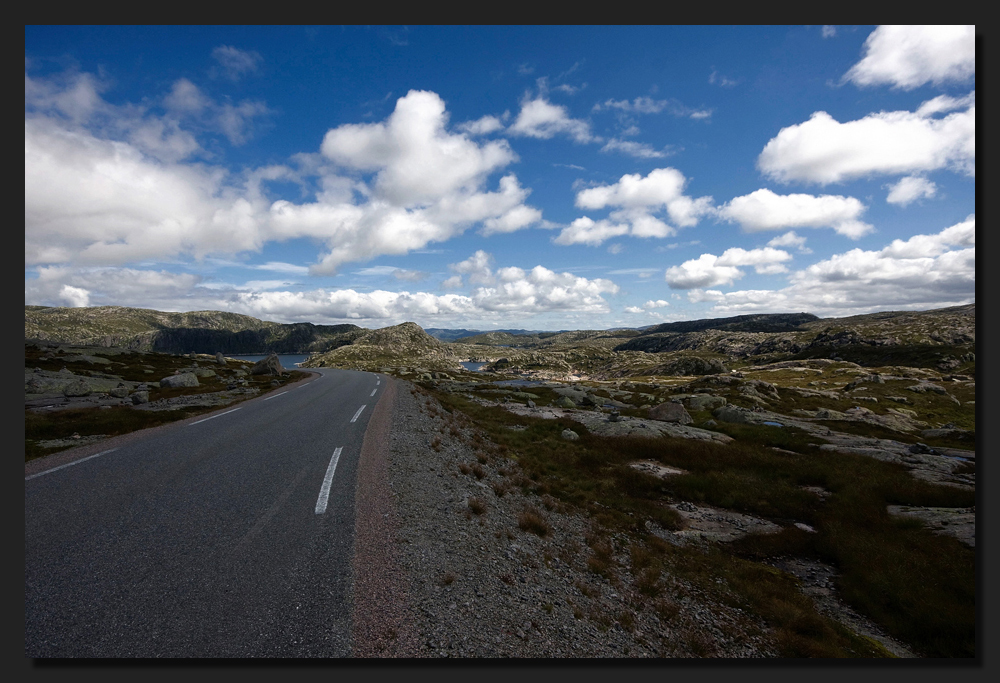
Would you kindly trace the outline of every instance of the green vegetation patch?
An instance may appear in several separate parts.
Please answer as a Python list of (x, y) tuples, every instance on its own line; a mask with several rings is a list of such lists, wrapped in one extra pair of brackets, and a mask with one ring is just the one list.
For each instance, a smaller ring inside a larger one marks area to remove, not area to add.
[[(969, 507), (975, 504), (974, 492), (929, 483), (912, 477), (904, 467), (861, 456), (838, 454), (835, 458), (815, 448), (819, 439), (792, 427), (726, 424), (715, 428), (737, 439), (728, 444), (669, 438), (601, 437), (569, 419), (545, 420), (480, 405), (457, 394), (435, 393), (448, 412), (460, 411), (481, 427), (504, 454), (517, 460), (523, 473), (518, 484), (525, 490), (587, 511), (597, 530), (587, 562), (591, 570), (614, 581), (618, 570), (607, 539), (624, 535), (630, 539), (637, 589), (654, 601), (664, 601), (662, 571), (693, 581), (703, 590), (762, 617), (773, 628), (782, 657), (885, 657), (892, 656), (878, 644), (819, 614), (794, 578), (769, 565), (776, 557), (804, 557), (818, 560), (837, 568), (839, 597), (925, 656), (964, 657), (975, 655), (975, 588), (974, 551), (952, 538), (933, 534), (917, 522), (889, 517), (886, 505)], [(668, 529), (679, 529), (683, 522), (669, 504), (686, 500), (764, 517), (784, 527), (778, 534), (747, 536), (731, 543), (705, 546), (673, 546), (651, 533), (646, 521)], [(628, 466), (635, 460), (652, 460), (687, 471), (663, 480)], [(573, 429), (581, 438), (571, 441), (561, 438), (563, 429)], [(793, 525), (803, 521), (817, 531), (809, 534)], [(822, 497), (805, 487), (819, 487), (830, 493)], [(871, 434), (886, 437), (885, 431), (873, 426)]]

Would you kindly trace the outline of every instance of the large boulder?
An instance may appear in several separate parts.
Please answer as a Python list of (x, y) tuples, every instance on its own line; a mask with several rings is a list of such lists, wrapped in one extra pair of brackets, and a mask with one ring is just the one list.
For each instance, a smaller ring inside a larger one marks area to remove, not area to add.
[(573, 400), (566, 396), (563, 396), (553, 402), (553, 406), (554, 405), (561, 408), (569, 409), (573, 409), (577, 407)]
[(216, 352), (216, 361), (217, 365), (222, 366), (228, 365), (222, 352)]
[(693, 419), (681, 403), (666, 402), (649, 409), (648, 414), (649, 418), (660, 421), (682, 424), (691, 424)]
[(688, 407), (692, 409), (714, 409), (725, 405), (728, 403), (725, 397), (709, 395), (696, 395), (687, 398), (685, 401)]
[(725, 405), (712, 412), (713, 416), (719, 421), (731, 423), (750, 424), (756, 422), (753, 418), (753, 413), (745, 408), (732, 405)]
[(194, 373), (188, 372), (178, 374), (166, 377), (160, 380), (159, 384), (160, 388), (195, 387), (199, 386), (198, 378)]
[(111, 397), (116, 398), (125, 398), (129, 395), (129, 391), (128, 387), (120, 383), (117, 387), (110, 389), (108, 393)]
[(79, 397), (88, 396), (92, 390), (91, 386), (83, 379), (78, 379), (67, 384), (63, 391), (64, 396), (69, 397)]
[(273, 353), (266, 358), (256, 363), (251, 369), (251, 375), (268, 375), (279, 376), (287, 373), (282, 366), (278, 358), (277, 354)]

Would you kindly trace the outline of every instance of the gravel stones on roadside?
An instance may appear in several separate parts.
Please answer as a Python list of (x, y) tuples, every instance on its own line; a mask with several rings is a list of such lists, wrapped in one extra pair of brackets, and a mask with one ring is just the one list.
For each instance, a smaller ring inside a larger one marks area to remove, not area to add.
[[(422, 657), (542, 657), (546, 658), (696, 656), (688, 638), (695, 631), (712, 643), (712, 654), (724, 657), (768, 657), (777, 654), (761, 635), (767, 628), (744, 613), (715, 601), (679, 579), (665, 575), (662, 582), (678, 609), (673, 617), (662, 617), (634, 587), (634, 577), (628, 576), (628, 540), (609, 538), (622, 580), (615, 584), (587, 569), (587, 540), (594, 528), (585, 513), (569, 510), (553, 499), (524, 492), (516, 483), (520, 469), (515, 461), (501, 456), (480, 436), (477, 440), (475, 426), (440, 409), (436, 401), (404, 381), (398, 381), (392, 425), (388, 478), (400, 524), (393, 542), (408, 580), (409, 603)], [(541, 516), (549, 530), (543, 537), (522, 529), (518, 520), (528, 509)], [(473, 498), (485, 502), (485, 512), (474, 513)], [(476, 465), (481, 465), (482, 477), (473, 474)], [(463, 475), (460, 464), (471, 472)]]

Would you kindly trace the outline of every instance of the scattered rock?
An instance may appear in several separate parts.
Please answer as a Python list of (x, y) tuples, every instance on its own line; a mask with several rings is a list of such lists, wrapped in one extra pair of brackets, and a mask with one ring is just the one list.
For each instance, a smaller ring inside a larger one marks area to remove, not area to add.
[(670, 402), (664, 402), (648, 410), (648, 418), (660, 421), (683, 424), (691, 424), (693, 419), (682, 404)]
[(188, 372), (178, 374), (166, 377), (160, 380), (160, 388), (183, 387), (194, 387), (199, 386), (198, 378), (194, 373)]
[[(274, 375), (279, 376), (286, 373), (279, 360), (277, 354), (273, 353), (266, 358), (254, 364), (250, 371), (252, 375)], [(427, 379), (432, 379), (429, 375)]]
[(69, 383), (63, 390), (64, 397), (80, 397), (89, 396), (92, 391), (91, 387), (83, 378)]
[(723, 397), (704, 394), (689, 397), (684, 401), (690, 409), (707, 409), (711, 410), (723, 406), (727, 404), (727, 399)]
[(562, 431), (561, 435), (563, 439), (573, 441), (580, 439), (579, 434), (572, 430), (567, 428)]
[(577, 407), (573, 400), (566, 396), (562, 396), (553, 403), (555, 406), (566, 409), (573, 409)]

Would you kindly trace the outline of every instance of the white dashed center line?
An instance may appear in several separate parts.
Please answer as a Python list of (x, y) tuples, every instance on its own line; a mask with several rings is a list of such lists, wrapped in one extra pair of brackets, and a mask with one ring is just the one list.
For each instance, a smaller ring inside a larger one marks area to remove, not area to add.
[(366, 405), (362, 405), (358, 410), (350, 421), (352, 423), (356, 422), (356, 421), (361, 414), (364, 409), (365, 409)]
[(370, 395), (370, 396), (374, 396), (377, 391), (377, 388), (375, 388)]
[(87, 460), (89, 460), (117, 450), (117, 448), (113, 448), (108, 450), (89, 456), (73, 462), (69, 463), (41, 472), (25, 477), (25, 481), (74, 465), (79, 464)]
[(288, 391), (284, 391), (280, 393), (272, 396), (270, 396), (264, 399), (265, 401), (285, 394), (289, 392)]
[(242, 408), (235, 408), (228, 411), (200, 420), (190, 423), (189, 427), (190, 426), (222, 416), (236, 411)]
[(326, 510), (331, 486), (337, 464), (343, 447), (338, 447), (334, 452), (325, 474), (315, 509), (315, 514), (323, 514)]

